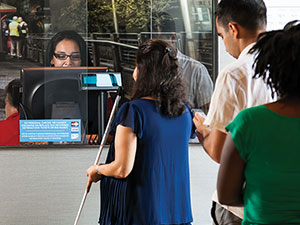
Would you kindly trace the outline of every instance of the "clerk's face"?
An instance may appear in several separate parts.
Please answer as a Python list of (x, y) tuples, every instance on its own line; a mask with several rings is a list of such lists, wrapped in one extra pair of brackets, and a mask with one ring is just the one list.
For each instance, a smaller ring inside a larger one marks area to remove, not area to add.
[(72, 67), (81, 66), (80, 50), (78, 45), (75, 41), (66, 39), (65, 39), (61, 41), (56, 45), (56, 46), (53, 57), (51, 61), (51, 64), (55, 67)]

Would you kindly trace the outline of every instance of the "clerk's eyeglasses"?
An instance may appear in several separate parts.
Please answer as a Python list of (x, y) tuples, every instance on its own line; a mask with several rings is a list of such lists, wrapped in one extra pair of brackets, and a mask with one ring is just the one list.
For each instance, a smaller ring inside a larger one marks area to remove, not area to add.
[(66, 60), (69, 56), (70, 58), (70, 59), (74, 61), (78, 61), (82, 59), (81, 58), (80, 54), (76, 53), (72, 53), (71, 55), (68, 55), (64, 53), (54, 53), (54, 56), (59, 60)]

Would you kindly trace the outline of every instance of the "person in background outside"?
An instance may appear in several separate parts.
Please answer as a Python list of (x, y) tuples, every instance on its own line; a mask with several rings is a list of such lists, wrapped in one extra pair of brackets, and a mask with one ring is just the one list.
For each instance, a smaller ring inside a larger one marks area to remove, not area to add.
[(90, 65), (89, 61), (88, 50), (86, 44), (84, 40), (76, 31), (69, 30), (59, 32), (52, 37), (47, 46), (45, 64), (46, 66), (63, 67), (86, 66)]
[(299, 148), (300, 124), (300, 24), (283, 30), (273, 31), (262, 34), (251, 52), (257, 52), (255, 63), (255, 78), (263, 78), (272, 91), (277, 93), (279, 100), (275, 102), (246, 109), (240, 112), (237, 117), (225, 128), (230, 132), (227, 136), (223, 149), (219, 171), (217, 188), (220, 203), (228, 205), (245, 205), (243, 224), (300, 224), (300, 166), (299, 161), (300, 153)]
[(1, 29), (2, 33), (2, 42), (3, 50), (5, 53), (9, 53), (8, 45), (7, 44), (9, 33), (9, 28), (8, 24), (9, 24), (7, 17), (7, 15), (4, 15), (6, 16), (2, 19), (1, 23), (2, 23)]
[[(198, 113), (195, 114), (194, 122), (197, 128), (197, 135), (205, 150), (213, 160), (219, 163), (224, 142), (227, 134), (225, 126), (233, 120), (238, 113), (243, 109), (273, 101), (271, 91), (267, 88), (262, 79), (252, 79), (254, 72), (252, 67), (254, 60), (254, 54), (247, 54), (253, 46), (259, 34), (265, 31), (266, 27), (266, 6), (262, 0), (221, 0), (216, 7), (216, 26), (218, 34), (223, 40), (227, 52), (237, 59), (237, 60), (226, 67), (218, 75), (209, 110), (206, 119)], [(226, 206), (218, 204), (218, 198), (216, 192), (213, 196), (213, 205), (211, 214), (215, 224), (240, 224), (243, 216), (243, 208)]]
[(28, 31), (28, 26), (26, 22), (24, 21), (22, 17), (19, 17), (18, 20), (20, 28), (20, 53), (21, 57), (26, 58), (26, 38)]
[(9, 24), (9, 35), (11, 39), (10, 40), (10, 54), (12, 57), (17, 56), (15, 57), (20, 58), (21, 57), (20, 52), (20, 26), (18, 22), (18, 17), (16, 16), (14, 16), (12, 21)]
[(182, 224), (190, 224), (192, 220), (190, 192), (189, 165), (189, 155), (188, 142), (191, 136), (195, 136), (195, 128), (192, 121), (192, 112), (186, 104), (184, 82), (178, 70), (176, 51), (172, 46), (161, 40), (152, 39), (142, 44), (137, 51), (136, 66), (133, 75), (134, 81), (133, 100), (123, 104), (117, 115), (111, 131), (114, 138), (110, 147), (106, 163), (99, 166), (92, 165), (87, 171), (89, 179), (87, 190), (89, 190), (91, 183), (101, 180), (101, 210), (99, 224), (104, 225), (115, 224), (130, 225), (137, 224), (141, 225)]
[[(191, 108), (200, 111), (207, 113), (213, 91), (213, 83), (209, 74), (206, 68), (203, 64), (196, 60), (182, 53), (177, 49), (177, 56), (183, 78), (188, 88), (187, 91), (187, 98)], [(166, 12), (160, 13), (153, 13), (152, 20), (152, 24), (153, 38), (158, 38), (168, 42), (174, 46), (177, 40), (175, 30), (176, 32), (175, 22), (173, 18)]]
[(5, 91), (5, 108), (6, 120), (0, 121), (0, 146), (17, 145), (21, 144), (20, 143), (19, 130), (19, 111), (18, 113), (19, 103), (20, 99), (19, 98), (18, 91), (16, 94), (14, 90), (19, 89), (21, 86), (20, 79), (16, 79), (14, 80), (13, 80), (6, 86)]

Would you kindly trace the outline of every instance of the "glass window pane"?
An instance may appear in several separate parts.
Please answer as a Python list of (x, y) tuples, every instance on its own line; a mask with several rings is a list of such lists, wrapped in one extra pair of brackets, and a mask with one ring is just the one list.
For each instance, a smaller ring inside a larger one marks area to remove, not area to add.
[[(180, 67), (188, 88), (188, 99), (192, 108), (206, 111), (212, 91), (212, 83), (211, 79), (213, 71), (212, 63), (213, 59), (212, 42), (212, 0), (206, 0), (118, 0), (67, 0), (63, 1), (49, 0), (27, 0), (21, 1), (7, 0), (3, 3), (10, 4), (17, 9), (15, 13), (7, 13), (7, 26), (14, 15), (21, 16), (28, 25), (28, 31), (26, 35), (26, 43), (22, 46), (21, 60), (10, 54), (9, 34), (5, 36), (5, 28), (2, 29), (2, 38), (5, 63), (1, 68), (1, 78), (2, 102), (0, 114), (1, 119), (5, 119), (4, 98), (4, 87), (14, 78), (20, 78), (20, 68), (35, 67), (63, 66), (56, 63), (72, 59), (72, 66), (78, 65), (82, 66), (107, 67), (110, 72), (121, 72), (123, 85), (125, 90), (125, 97), (129, 98), (133, 83), (132, 74), (135, 64), (135, 55), (139, 45), (144, 41), (151, 38), (161, 38), (178, 48), (178, 58), (182, 60)], [(51, 53), (47, 52), (47, 48), (55, 34), (67, 30), (72, 30), (79, 34), (85, 41), (86, 46), (84, 50), (80, 49), (81, 59), (80, 64), (76, 64), (74, 52), (61, 54), (56, 47)], [(90, 102), (98, 102), (98, 98), (93, 94), (86, 93), (80, 97), (85, 99), (86, 105), (78, 107), (84, 109), (83, 120), (89, 120), (89, 114), (95, 109), (90, 109)], [(39, 91), (36, 98), (43, 102), (44, 111), (49, 111), (45, 102), (49, 102), (49, 96), (53, 94), (53, 89), (49, 83)], [(84, 122), (83, 127), (83, 135), (88, 134), (90, 129)], [(110, 99), (105, 99), (107, 106), (112, 104)], [(46, 71), (42, 76), (48, 76)], [(48, 78), (43, 78), (44, 84)], [(97, 133), (97, 127), (92, 131)], [(183, 67), (190, 68), (184, 71)], [(54, 54), (60, 53), (56, 58)], [(47, 115), (47, 119), (52, 117)]]

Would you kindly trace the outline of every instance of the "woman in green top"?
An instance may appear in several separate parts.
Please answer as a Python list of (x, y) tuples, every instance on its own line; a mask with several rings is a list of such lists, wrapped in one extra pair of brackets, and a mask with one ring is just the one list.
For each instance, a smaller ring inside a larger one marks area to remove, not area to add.
[(255, 77), (263, 77), (266, 83), (279, 98), (276, 102), (243, 110), (237, 116), (226, 128), (229, 133), (223, 149), (217, 184), (218, 195), (220, 203), (228, 205), (244, 205), (244, 216), (242, 224), (300, 224), (300, 97), (300, 24), (286, 30), (273, 31), (262, 34), (251, 52), (257, 51), (255, 70)]

